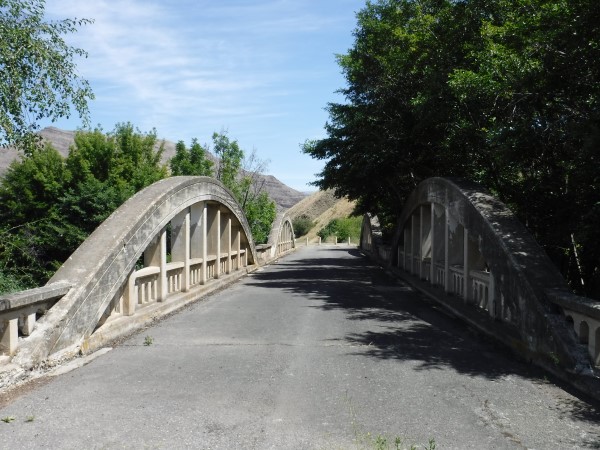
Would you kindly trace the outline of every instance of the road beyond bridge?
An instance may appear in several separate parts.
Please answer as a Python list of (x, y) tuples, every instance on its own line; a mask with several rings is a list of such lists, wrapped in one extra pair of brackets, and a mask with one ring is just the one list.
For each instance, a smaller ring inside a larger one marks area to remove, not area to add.
[(414, 444), (427, 447), (433, 438), (438, 449), (598, 448), (600, 444), (600, 410), (586, 399), (552, 384), (540, 370), (514, 360), (406, 285), (387, 275), (351, 246), (305, 247), (141, 332), (81, 368), (53, 378), (6, 404), (0, 412), (0, 440), (3, 448), (151, 448), (250, 449), (339, 449), (374, 448), (378, 436), (403, 438), (403, 448)]

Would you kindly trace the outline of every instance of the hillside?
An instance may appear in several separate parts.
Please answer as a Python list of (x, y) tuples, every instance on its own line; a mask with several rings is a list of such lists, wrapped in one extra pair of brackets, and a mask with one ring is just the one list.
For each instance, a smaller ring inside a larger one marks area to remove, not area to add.
[[(305, 197), (305, 194), (294, 189), (284, 184), (272, 175), (263, 175), (260, 181), (264, 182), (265, 188), (269, 195), (275, 202), (279, 210), (284, 210), (289, 208)], [(40, 131), (40, 135), (49, 142), (65, 157), (68, 155), (69, 147), (73, 144), (75, 132), (62, 130), (54, 127), (47, 127)], [(4, 174), (11, 162), (20, 157), (19, 153), (14, 148), (0, 148), (0, 177)], [(164, 141), (164, 152), (162, 156), (162, 162), (166, 164), (175, 154), (175, 143), (168, 141)], [(209, 153), (208, 157), (216, 162), (216, 157)]]
[(345, 198), (339, 199), (334, 196), (332, 190), (319, 191), (303, 199), (287, 211), (292, 219), (302, 215), (306, 215), (317, 224), (308, 232), (307, 236), (311, 241), (317, 237), (317, 232), (328, 224), (333, 218), (343, 218), (347, 217), (353, 212), (355, 205), (355, 201), (349, 201)]

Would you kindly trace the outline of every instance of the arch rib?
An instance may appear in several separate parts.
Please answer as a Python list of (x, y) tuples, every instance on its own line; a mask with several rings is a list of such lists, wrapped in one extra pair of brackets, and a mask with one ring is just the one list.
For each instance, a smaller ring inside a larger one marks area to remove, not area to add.
[[(89, 236), (52, 277), (49, 283), (64, 282), (73, 286), (66, 295), (51, 308), (43, 319), (37, 323), (35, 331), (20, 347), (12, 361), (23, 366), (30, 366), (38, 363), (53, 353), (79, 345), (86, 338), (90, 336), (105, 312), (127, 287), (129, 277), (134, 271), (136, 263), (149, 247), (164, 253), (158, 263), (161, 271), (166, 271), (166, 257), (164, 244), (166, 226), (173, 221), (180, 226), (189, 219), (194, 204), (212, 205), (218, 220), (211, 229), (217, 238), (211, 250), (217, 254), (214, 270), (216, 279), (221, 272), (229, 273), (233, 268), (232, 257), (237, 251), (237, 268), (242, 258), (242, 251), (231, 247), (244, 247), (244, 263), (251, 266), (257, 262), (256, 251), (247, 221), (240, 206), (229, 191), (217, 180), (206, 177), (172, 177), (160, 181), (142, 190), (128, 200)], [(173, 254), (184, 251), (184, 262), (179, 264), (189, 269), (190, 253), (188, 241), (181, 243), (173, 243)], [(178, 278), (177, 289), (183, 290), (189, 286), (189, 280)], [(239, 229), (232, 238), (232, 219)], [(158, 247), (151, 246), (157, 238), (159, 242)], [(167, 286), (162, 286), (162, 296), (167, 290)], [(204, 260), (209, 259), (204, 249)], [(222, 210), (226, 218), (220, 218)], [(202, 220), (206, 223), (206, 214)]]

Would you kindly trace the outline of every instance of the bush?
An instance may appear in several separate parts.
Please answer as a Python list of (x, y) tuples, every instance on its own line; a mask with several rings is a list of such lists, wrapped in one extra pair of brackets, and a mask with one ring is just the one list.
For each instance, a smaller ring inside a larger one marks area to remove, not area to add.
[(350, 217), (346, 218), (337, 218), (330, 221), (327, 226), (321, 229), (317, 234), (325, 241), (329, 236), (337, 236), (338, 241), (345, 241), (349, 238), (356, 241), (360, 238), (360, 235), (362, 223), (362, 217)]
[(292, 220), (292, 224), (295, 236), (297, 238), (304, 236), (313, 228), (315, 224), (307, 215), (304, 214), (297, 217)]

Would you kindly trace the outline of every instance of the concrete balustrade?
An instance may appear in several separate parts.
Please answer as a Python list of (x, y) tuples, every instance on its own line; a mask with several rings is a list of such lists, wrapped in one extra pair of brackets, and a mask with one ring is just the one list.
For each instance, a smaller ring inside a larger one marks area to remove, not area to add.
[(19, 339), (30, 335), (34, 330), (36, 324), (37, 318), (41, 316), (69, 291), (71, 285), (67, 283), (53, 283), (46, 286), (27, 290), (11, 294), (0, 296), (0, 352), (5, 358), (15, 353), (19, 342)]
[(579, 343), (586, 347), (594, 364), (600, 368), (600, 302), (589, 298), (578, 296), (569, 292), (554, 290), (547, 290), (547, 294), (550, 300), (561, 308), (565, 317), (565, 321), (571, 328), (577, 337)]
[[(45, 287), (0, 298), (0, 337), (5, 359), (13, 355), (12, 362), (27, 368), (37, 364), (58, 351), (63, 355), (85, 353), (127, 333), (140, 328), (156, 318), (169, 313), (257, 268), (259, 264), (265, 264), (295, 248), (293, 229), (288, 217), (281, 213), (273, 225), (268, 243), (257, 251), (246, 219), (239, 204), (221, 183), (208, 177), (173, 177), (160, 181), (139, 192), (113, 213), (71, 256), (56, 273)], [(45, 314), (44, 327), (34, 327), (38, 316)]]
[(593, 372), (592, 365), (600, 363), (600, 304), (564, 298), (569, 291), (565, 281), (537, 243), (506, 207), (479, 186), (464, 181), (433, 178), (421, 183), (406, 201), (399, 221), (400, 225), (390, 243), (383, 243), (376, 217), (366, 215), (363, 221), (360, 248), (391, 270), (406, 277), (423, 291), (479, 330), (496, 338), (527, 358), (556, 373), (587, 376)]

